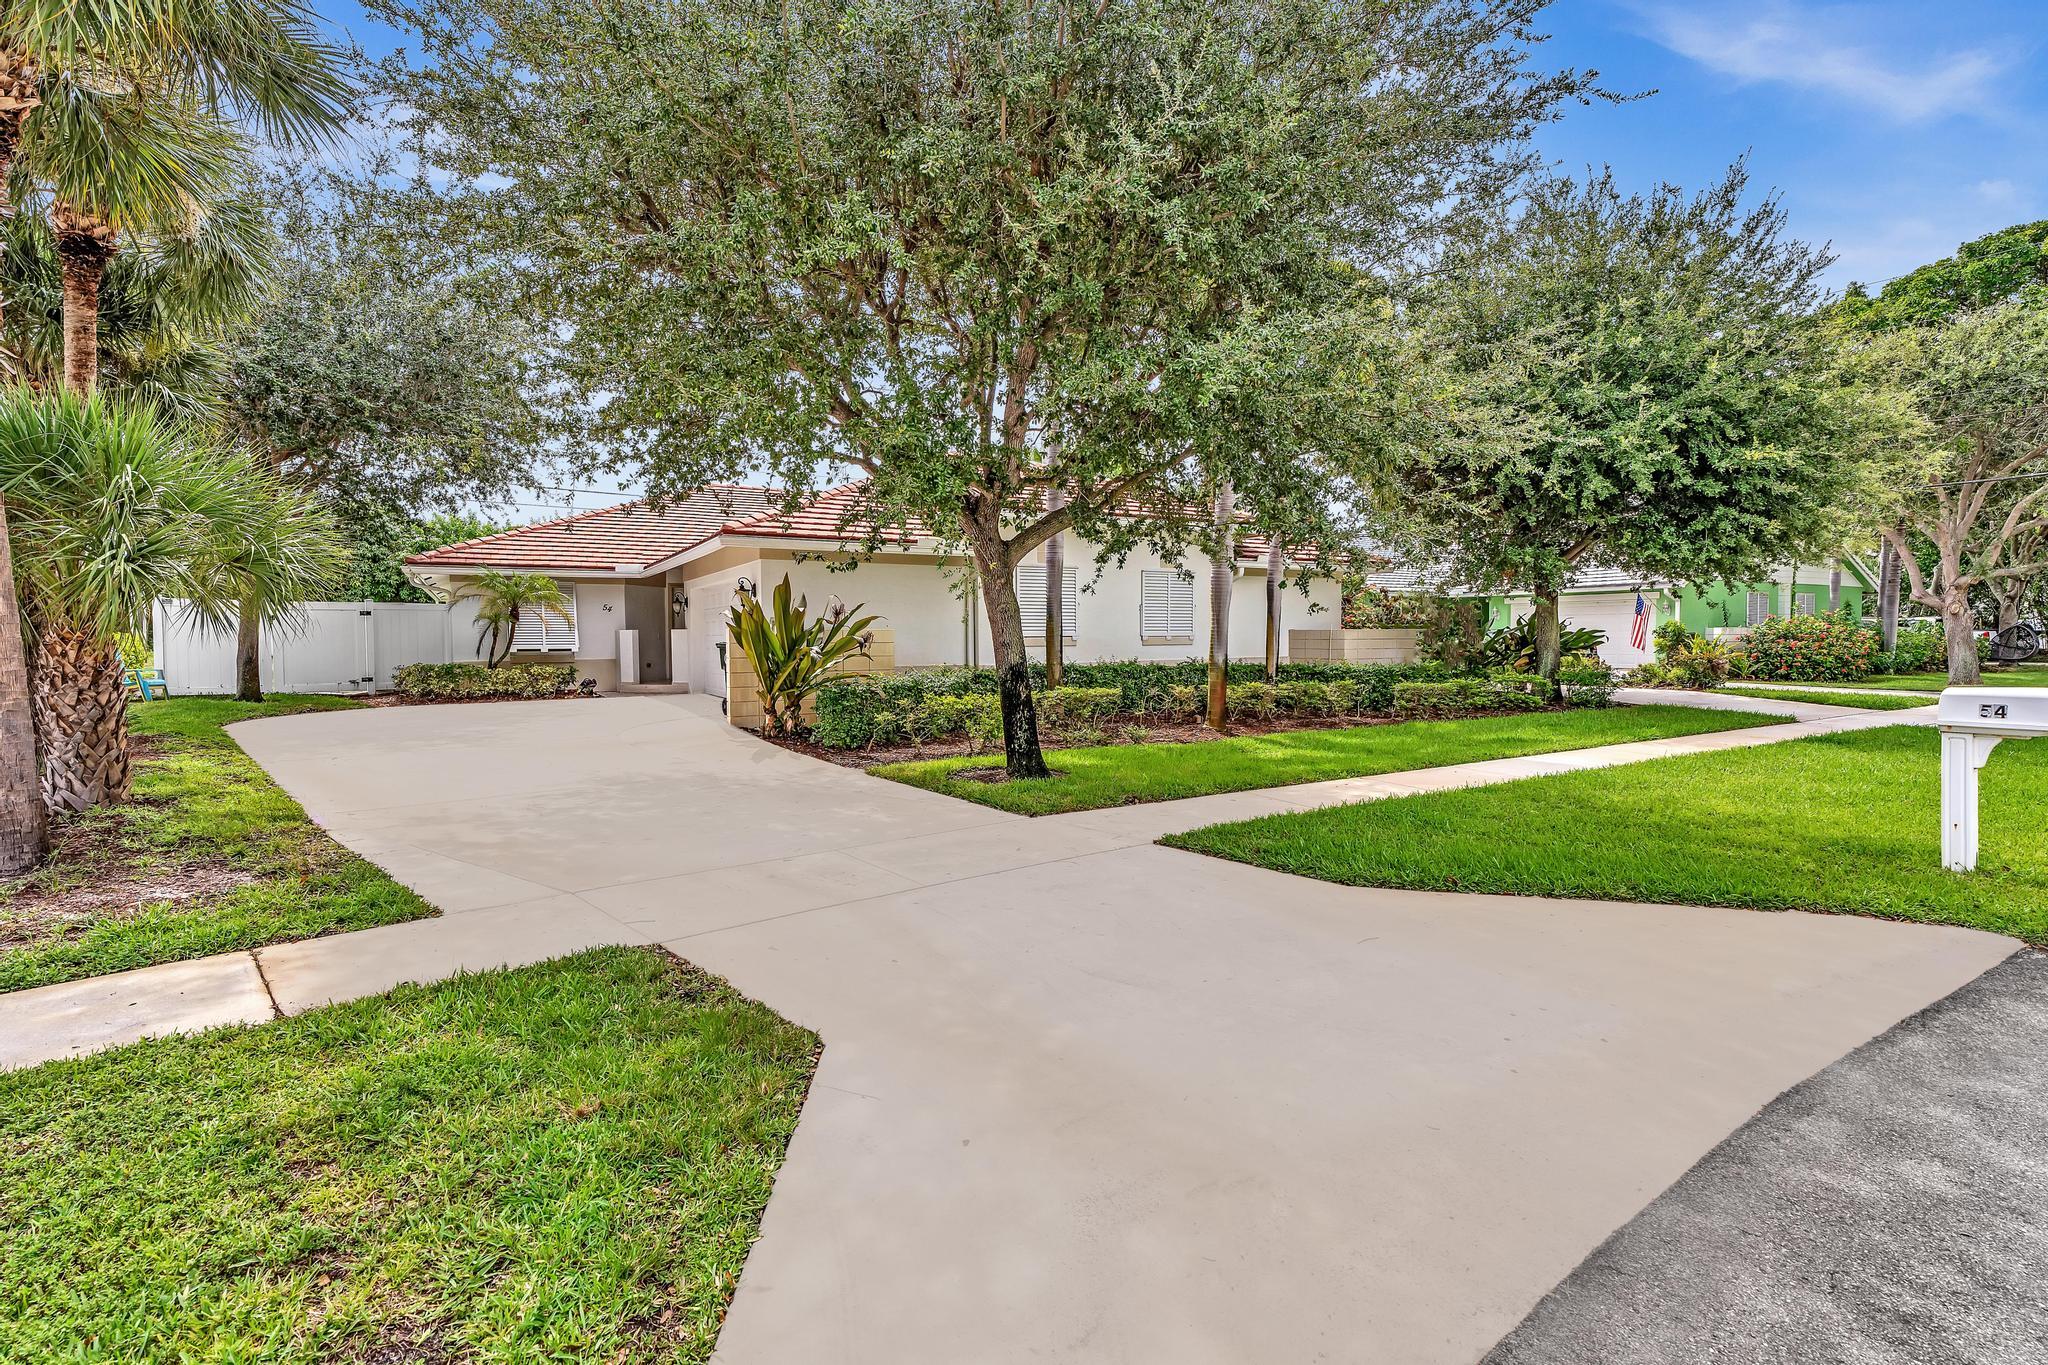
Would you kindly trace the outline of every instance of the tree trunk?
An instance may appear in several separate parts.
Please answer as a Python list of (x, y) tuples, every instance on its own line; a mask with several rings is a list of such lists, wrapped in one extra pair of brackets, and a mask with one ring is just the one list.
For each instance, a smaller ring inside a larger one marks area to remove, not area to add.
[(1878, 596), (1878, 612), (1881, 647), (1887, 654), (1896, 649), (1900, 606), (1900, 584), (1902, 568), (1898, 554), (1888, 539), (1882, 542), (1880, 564)]
[(76, 629), (45, 626), (39, 630), (32, 681), (36, 725), (43, 744), (43, 796), (50, 810), (75, 812), (128, 798), (131, 778), (127, 738), (125, 681), (117, 645)]
[(46, 806), (40, 790), (39, 766), (24, 635), (7, 539), (4, 502), (0, 502), (0, 875), (18, 875), (35, 867), (49, 851)]
[(1997, 607), (1997, 629), (2002, 632), (2020, 624), (2026, 584), (2023, 580), (2010, 580), (2010, 586), (2003, 584), (1994, 585), (1993, 594)]
[(1229, 619), (1234, 559), (1234, 495), (1230, 480), (1220, 481), (1215, 494), (1214, 512), (1218, 537), (1211, 577), (1207, 723), (1214, 731), (1225, 732), (1228, 726), (1227, 667), (1229, 659)]
[[(1063, 535), (1055, 533), (1047, 540), (1045, 546), (1046, 583), (1045, 616), (1046, 685), (1048, 689), (1063, 686), (1064, 602), (1064, 558)], [(1063, 492), (1056, 490), (1049, 495), (1049, 509), (1055, 512), (1065, 505)]]
[(258, 604), (245, 597), (239, 608), (236, 639), (237, 699), (246, 702), (260, 702), (264, 700), (260, 671), (261, 612)]
[(1943, 605), (1943, 618), (1948, 660), (1948, 681), (1950, 686), (1975, 686), (1981, 679), (1974, 620), (1969, 604), (1967, 590), (1950, 588), (1945, 591)]
[(98, 370), (97, 340), (100, 284), (117, 244), (114, 230), (92, 214), (78, 211), (60, 202), (55, 209), (56, 243), (63, 288), (63, 354), (66, 385), (75, 392), (88, 395), (96, 389)]
[(997, 674), (1004, 736), (1006, 773), (1013, 779), (1043, 778), (1052, 776), (1041, 751), (1032, 694), (1027, 645), (1014, 578), (1004, 555), (987, 553), (977, 544), (975, 551), (982, 592), (986, 603)]
[(1534, 647), (1536, 674), (1548, 679), (1556, 679), (1561, 661), (1561, 628), (1558, 590), (1552, 589), (1533, 593), (1529, 628)]
[(1266, 592), (1267, 604), (1265, 664), (1266, 677), (1269, 684), (1277, 684), (1281, 636), (1285, 562), (1285, 550), (1277, 534), (1271, 541), (1268, 558)]
[(1784, 608), (1784, 615), (1788, 621), (1797, 615), (1797, 580), (1798, 564), (1796, 559), (1788, 570)]
[(1842, 606), (1843, 572), (1840, 561), (1836, 559), (1831, 568), (1829, 584), (1830, 600), (1829, 613), (1838, 613)]

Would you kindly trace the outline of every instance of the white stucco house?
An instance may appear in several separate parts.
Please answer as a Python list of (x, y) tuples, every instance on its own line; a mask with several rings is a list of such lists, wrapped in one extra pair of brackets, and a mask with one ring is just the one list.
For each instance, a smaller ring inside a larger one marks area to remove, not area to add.
[[(895, 666), (993, 663), (987, 620), (977, 594), (966, 592), (966, 561), (922, 527), (891, 528), (874, 554), (854, 559), (868, 528), (858, 524), (859, 487), (829, 490), (789, 513), (774, 490), (740, 485), (714, 485), (658, 508), (640, 500), (434, 549), (405, 561), (411, 581), (444, 602), (484, 569), (546, 574), (570, 589), (574, 607), (570, 621), (522, 621), (513, 659), (572, 661), (603, 688), (664, 687), (725, 696), (726, 680), (720, 657), (725, 615), (742, 578), (765, 590), (786, 576), (815, 609), (834, 597), (878, 614), (893, 637)], [(1075, 661), (1204, 657), (1208, 648), (1207, 559), (1172, 564), (1139, 550), (1119, 564), (1099, 558), (1096, 547), (1072, 535), (1065, 537), (1067, 657)], [(1238, 542), (1229, 640), (1234, 658), (1263, 657), (1267, 541), (1247, 533)], [(1310, 578), (1306, 601), (1290, 582), (1284, 612), (1288, 627), (1336, 628), (1340, 622), (1340, 586), (1334, 579)], [(1017, 572), (1027, 634), (1042, 641), (1045, 573), (1042, 547)]]

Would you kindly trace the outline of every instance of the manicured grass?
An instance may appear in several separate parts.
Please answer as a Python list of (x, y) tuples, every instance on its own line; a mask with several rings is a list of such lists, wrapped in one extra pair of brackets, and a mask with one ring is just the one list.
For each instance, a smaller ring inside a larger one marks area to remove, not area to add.
[[(1946, 673), (1875, 674), (1857, 681), (1853, 686), (1906, 691), (1938, 692), (1949, 686)], [(2048, 687), (2048, 669), (2021, 667), (2006, 669), (1984, 669), (1982, 677), (1983, 686)]]
[(668, 1362), (706, 1359), (795, 1124), (816, 1059), (816, 1038), (658, 950), (608, 949), (533, 967), (461, 977), (253, 1027), (139, 1044), (0, 1077), (0, 1357), (13, 1361), (234, 1362)]
[(1911, 709), (1934, 704), (1931, 697), (1840, 692), (1808, 691), (1760, 686), (1734, 685), (1720, 689), (1726, 693), (1765, 700), (1799, 702), (1877, 710)]
[(2040, 816), (2048, 804), (2048, 742), (2003, 744), (1983, 772), (1980, 872), (1957, 876), (1939, 867), (1938, 734), (1921, 727), (1887, 727), (1228, 824), (1169, 837), (1165, 843), (1301, 875), (1358, 885), (1838, 912), (1974, 926), (2048, 945), (2048, 835)]
[(1669, 706), (1633, 706), (1270, 734), (1182, 744), (1145, 744), (1059, 750), (1047, 755), (1056, 776), (1040, 781), (988, 782), (954, 777), (963, 769), (987, 769), (1000, 763), (1000, 755), (888, 764), (870, 770), (881, 776), (1021, 814), (1041, 815), (1399, 771), (1782, 722), (1786, 717)]
[(60, 822), (54, 857), (33, 875), (0, 885), (0, 992), (429, 916), (434, 909), (376, 868), (333, 842), (238, 747), (222, 726), (240, 719), (358, 706), (345, 698), (277, 695), (260, 705), (213, 698), (177, 698), (130, 705), (130, 723), (138, 749), (133, 802)]

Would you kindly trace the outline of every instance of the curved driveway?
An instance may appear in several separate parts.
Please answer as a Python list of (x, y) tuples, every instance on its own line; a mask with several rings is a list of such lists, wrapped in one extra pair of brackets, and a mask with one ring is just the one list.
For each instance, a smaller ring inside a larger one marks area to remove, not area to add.
[(633, 697), (592, 702), (378, 709), (249, 722), (235, 735), (328, 829), (448, 910), (442, 918), (261, 952), (265, 978), (286, 1010), (384, 988), (428, 958), (484, 966), (614, 941), (660, 942), (822, 1034), (827, 1050), (718, 1349), (722, 1365), (908, 1365), (912, 1362), (1474, 1361), (1596, 1246), (1773, 1096), (2007, 956), (2013, 943), (1966, 930), (1789, 914), (1438, 895), (1332, 887), (1151, 845), (1166, 818), (1187, 826), (1283, 805), (1273, 793), (1028, 821), (785, 753), (727, 728), (695, 697)]

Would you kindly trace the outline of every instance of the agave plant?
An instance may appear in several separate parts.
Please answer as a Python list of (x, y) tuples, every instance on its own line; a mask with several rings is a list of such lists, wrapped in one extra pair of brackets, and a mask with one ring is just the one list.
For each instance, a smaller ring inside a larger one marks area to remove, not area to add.
[(795, 730), (803, 703), (827, 680), (833, 668), (851, 657), (867, 657), (876, 615), (855, 616), (860, 607), (849, 608), (836, 601), (816, 620), (809, 619), (806, 597), (791, 601), (791, 583), (785, 574), (765, 607), (756, 591), (742, 588), (726, 622), (731, 639), (753, 665), (768, 732), (786, 736)]

